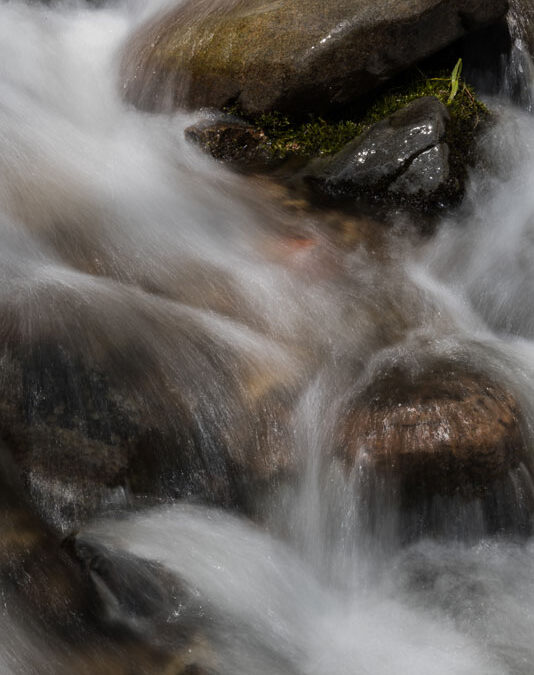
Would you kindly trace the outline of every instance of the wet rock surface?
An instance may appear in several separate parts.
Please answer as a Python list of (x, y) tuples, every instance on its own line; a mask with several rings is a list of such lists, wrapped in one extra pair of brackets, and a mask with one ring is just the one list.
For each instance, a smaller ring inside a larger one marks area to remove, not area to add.
[(421, 495), (481, 494), (519, 465), (527, 461), (527, 451), (521, 428), (522, 421), (518, 403), (510, 392), (484, 375), (445, 363), (437, 363), (422, 372), (411, 374), (400, 366), (380, 374), (353, 403), (345, 418), (338, 445), (338, 452), (349, 465), (367, 465), (380, 474), (400, 479), (404, 499), (409, 502)]
[(507, 8), (507, 1), (479, 2), (475, 0), (420, 0), (414, 2), (351, 0), (336, 0), (326, 4), (320, 0), (268, 1), (264, 0), (220, 2), (216, 0), (191, 0), (143, 27), (125, 47), (122, 74), (126, 99), (143, 109), (164, 110), (176, 107), (197, 108), (205, 106), (219, 108), (234, 102), (246, 113), (255, 114), (267, 111), (318, 111), (345, 104), (378, 86), (395, 74), (439, 50), (462, 36), (503, 16)]
[(449, 146), (445, 143), (440, 143), (422, 152), (414, 158), (403, 173), (389, 185), (388, 191), (396, 195), (409, 197), (421, 194), (426, 196), (435, 192), (444, 186), (448, 180), (450, 171), (448, 162), (449, 154)]
[(185, 131), (186, 138), (215, 159), (223, 161), (236, 167), (251, 169), (258, 167), (264, 169), (273, 163), (273, 159), (265, 146), (266, 138), (264, 133), (252, 126), (240, 122), (224, 121), (212, 121), (210, 122), (202, 122), (188, 127)]
[(177, 649), (194, 642), (198, 637), (201, 624), (209, 621), (208, 610), (204, 608), (198, 590), (187, 588), (178, 578), (156, 562), (139, 558), (124, 552), (115, 552), (93, 542), (88, 538), (82, 538), (72, 535), (61, 544), (78, 563), (87, 576), (93, 591), (98, 614), (102, 622), (112, 627), (118, 627), (135, 635), (155, 648)]
[(213, 659), (208, 642), (198, 625), (204, 614), (197, 601), (178, 579), (156, 563), (124, 554), (117, 554), (71, 536), (64, 541), (40, 518), (19, 478), (17, 468), (5, 446), (0, 443), (0, 574), (3, 610), (14, 624), (27, 631), (46, 631), (49, 647), (55, 651), (53, 662), (36, 664), (34, 672), (66, 674), (73, 672), (90, 675), (123, 675), (135, 673), (215, 673), (208, 667)]
[(527, 0), (510, 0), (510, 9), (508, 17), (512, 36), (520, 41), (518, 46), (521, 50), (526, 49), (532, 57), (534, 53), (534, 6)]
[[(224, 397), (225, 409), (214, 410), (210, 398), (204, 400), (195, 380), (184, 373), (190, 368), (196, 371), (198, 360), (189, 360), (183, 344), (173, 357), (181, 366), (187, 391), (164, 384), (158, 364), (142, 359), (127, 373), (114, 369), (106, 371), (101, 360), (55, 342), (36, 342), (33, 346), (4, 351), (0, 384), (0, 434), (12, 451), (29, 496), (47, 522), (65, 533), (101, 512), (128, 507), (137, 496), (160, 500), (186, 498), (229, 506), (243, 506), (259, 484), (267, 485), (278, 476), (294, 475), (295, 462), (290, 444), (289, 415), (300, 382), (291, 369), (274, 373), (268, 364), (250, 363), (234, 350), (197, 345), (197, 355), (212, 371), (212, 387)], [(151, 388), (151, 378), (160, 382), (158, 393)]]
[(382, 121), (375, 124), (367, 131), (348, 144), (339, 152), (331, 157), (315, 159), (302, 171), (302, 177), (312, 188), (335, 198), (352, 194), (374, 198), (381, 196), (393, 199), (410, 199), (419, 197), (421, 201), (435, 202), (437, 193), (446, 191), (450, 175), (449, 166), (449, 149), (445, 137), (450, 117), (446, 107), (435, 97), (423, 97), (414, 101)]

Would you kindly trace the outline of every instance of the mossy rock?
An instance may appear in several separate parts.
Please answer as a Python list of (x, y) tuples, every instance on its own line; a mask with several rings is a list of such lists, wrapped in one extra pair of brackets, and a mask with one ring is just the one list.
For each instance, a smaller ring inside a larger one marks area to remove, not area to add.
[[(281, 159), (297, 156), (309, 158), (336, 154), (350, 141), (370, 128), (418, 98), (433, 96), (447, 106), (454, 135), (461, 139), (464, 150), (473, 138), (481, 124), (489, 119), (489, 110), (478, 98), (472, 87), (462, 80), (457, 93), (451, 102), (451, 71), (440, 71), (428, 75), (418, 72), (414, 75), (409, 75), (369, 99), (368, 104), (346, 112), (341, 119), (326, 116), (320, 117), (312, 114), (303, 122), (279, 111), (249, 118), (265, 136), (265, 144), (274, 157)], [(225, 110), (236, 115), (245, 114), (236, 105)]]
[[(348, 110), (345, 119), (327, 119), (311, 115), (305, 123), (278, 112), (248, 117), (235, 105), (225, 109), (230, 119), (246, 118), (233, 125), (240, 133), (227, 134), (227, 120), (208, 127), (209, 141), (200, 144), (212, 156), (235, 165), (238, 157), (242, 169), (266, 171), (282, 166), (281, 175), (289, 176), (291, 184), (302, 190), (302, 178), (313, 190), (304, 189), (312, 197), (318, 193), (337, 201), (356, 196), (372, 203), (395, 203), (422, 211), (437, 211), (458, 203), (463, 196), (469, 166), (474, 165), (477, 134), (491, 121), (491, 113), (477, 98), (473, 88), (459, 78), (454, 78), (456, 85), (453, 92), (451, 71), (439, 71), (427, 76), (420, 72), (406, 76), (379, 94), (364, 107)], [(406, 140), (396, 132), (399, 153), (407, 143), (413, 151), (405, 157), (393, 156), (396, 150), (386, 145), (385, 139), (391, 131), (388, 120), (398, 128), (404, 110), (421, 109), (413, 124), (432, 125), (431, 108), (436, 109), (441, 131), (431, 144), (423, 133), (422, 146), (413, 147), (414, 131), (406, 127)], [(369, 180), (336, 178), (334, 167), (351, 163), (351, 155), (367, 140), (383, 159), (376, 163), (379, 176)], [(252, 138), (254, 142), (253, 149), (249, 142)], [(254, 163), (250, 162), (251, 150)]]
[(416, 99), (379, 122), (374, 124), (331, 157), (315, 158), (300, 174), (313, 191), (337, 200), (357, 198), (372, 202), (395, 203), (425, 211), (433, 211), (456, 204), (463, 195), (467, 170), (466, 161), (474, 139), (463, 143), (454, 135), (458, 132), (445, 105), (436, 98), (427, 96)]

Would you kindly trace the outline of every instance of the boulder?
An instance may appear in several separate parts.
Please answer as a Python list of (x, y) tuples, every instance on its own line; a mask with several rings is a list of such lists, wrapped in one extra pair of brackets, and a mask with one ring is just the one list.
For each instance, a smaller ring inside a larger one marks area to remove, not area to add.
[(360, 194), (374, 197), (380, 195), (395, 199), (407, 198), (434, 199), (437, 193), (446, 189), (450, 177), (449, 162), (449, 147), (445, 139), (448, 123), (450, 118), (446, 107), (436, 97), (423, 97), (415, 100), (383, 120), (375, 124), (333, 156), (313, 160), (303, 171), (303, 178), (318, 190), (332, 196), (351, 194)]
[(345, 413), (337, 444), (337, 453), (351, 467), (367, 467), (377, 473), (399, 481), (404, 501), (410, 501), (422, 495), (446, 495), (461, 494), (468, 498), (485, 493), (494, 483), (505, 478), (511, 470), (527, 462), (527, 451), (521, 428), (522, 424), (519, 405), (511, 393), (484, 374), (446, 363), (437, 363), (413, 374), (399, 365), (384, 372), (353, 401)]
[(321, 112), (350, 102), (383, 83), (390, 77), (438, 51), (469, 32), (498, 20), (507, 10), (508, 0), (485, 2), (478, 0), (415, 0), (410, 2), (394, 0), (188, 0), (179, 7), (156, 17), (148, 26), (142, 26), (125, 47), (122, 68), (123, 89), (126, 99), (142, 109), (167, 110), (177, 107), (193, 109), (205, 106), (219, 108), (235, 102), (244, 113), (253, 114), (276, 110), (300, 114), (307, 111)]

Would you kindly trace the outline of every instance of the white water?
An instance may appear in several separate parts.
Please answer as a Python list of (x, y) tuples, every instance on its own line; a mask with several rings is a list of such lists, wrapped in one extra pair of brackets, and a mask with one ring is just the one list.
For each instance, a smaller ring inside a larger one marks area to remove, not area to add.
[[(534, 671), (534, 569), (532, 544), (481, 539), (485, 525), (475, 503), (466, 511), (457, 503), (460, 533), (470, 529), (472, 543), (420, 543), (398, 550), (394, 505), (382, 504), (378, 532), (367, 538), (353, 485), (343, 479), (336, 465), (323, 477), (321, 458), (330, 448), (336, 413), (348, 393), (368, 382), (384, 363), (400, 360), (416, 367), (434, 354), (475, 364), (509, 384), (522, 402), (528, 426), (532, 426), (534, 391), (534, 119), (505, 103), (499, 125), (484, 142), (492, 170), (473, 176), (464, 206), (425, 244), (401, 220), (387, 237), (385, 256), (365, 247), (341, 248), (323, 233), (318, 215), (295, 220), (265, 187), (235, 175), (200, 155), (182, 136), (192, 116), (152, 116), (124, 107), (118, 86), (118, 57), (123, 41), (135, 25), (167, 2), (114, 2), (109, 9), (89, 9), (81, 2), (58, 2), (49, 7), (17, 1), (0, 2), (0, 305), (3, 339), (27, 343), (55, 340), (69, 353), (85, 357), (134, 390), (148, 416), (160, 413), (167, 421), (186, 400), (203, 435), (207, 460), (217, 465), (217, 437), (234, 435), (243, 412), (242, 399), (231, 394), (244, 377), (250, 382), (304, 383), (292, 420), (293, 451), (305, 461), (301, 483), (295, 494), (279, 494), (262, 506), (265, 529), (216, 510), (179, 505), (88, 527), (82, 536), (114, 549), (161, 562), (197, 591), (219, 619), (208, 631), (218, 648), (216, 665), (222, 675), (420, 675), (531, 675)], [(27, 634), (9, 623), (0, 647), (1, 673), (69, 672), (69, 650), (37, 630)], [(57, 503), (68, 498), (68, 485), (46, 490), (32, 484), (45, 514), (57, 527), (67, 527)], [(294, 252), (279, 236), (287, 225), (315, 242), (312, 252)], [(102, 498), (127, 503), (121, 493)]]

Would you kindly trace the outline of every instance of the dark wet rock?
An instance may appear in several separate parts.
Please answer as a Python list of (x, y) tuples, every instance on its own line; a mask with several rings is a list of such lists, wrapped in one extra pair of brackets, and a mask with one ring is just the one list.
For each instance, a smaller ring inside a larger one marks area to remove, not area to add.
[(510, 9), (508, 15), (508, 20), (510, 32), (515, 39), (520, 43), (515, 45), (522, 50), (526, 49), (532, 57), (534, 54), (534, 7), (529, 0), (510, 0)]
[(446, 107), (435, 97), (423, 97), (414, 101), (385, 119), (375, 124), (332, 157), (314, 159), (302, 172), (304, 178), (313, 188), (333, 197), (341, 197), (352, 194), (366, 196), (370, 198), (382, 196), (386, 198), (403, 199), (435, 200), (438, 194), (446, 190), (450, 178), (449, 161), (449, 149), (445, 138), (450, 117)]
[(30, 624), (37, 619), (45, 624), (50, 635), (74, 642), (91, 629), (93, 605), (89, 585), (81, 570), (61, 548), (57, 535), (39, 516), (28, 498), (17, 468), (5, 444), (0, 444), (0, 578), (2, 582), (4, 607), (13, 609), (15, 619), (25, 621), (30, 617)]
[(198, 592), (190, 590), (174, 575), (157, 562), (142, 559), (122, 551), (113, 551), (87, 538), (69, 536), (62, 545), (80, 564), (87, 574), (99, 604), (99, 613), (104, 621), (114, 627), (129, 631), (140, 636), (155, 647), (177, 647), (192, 641), (207, 613)]
[[(163, 671), (186, 675), (193, 672), (202, 675), (217, 675), (211, 667), (215, 658), (209, 631), (215, 619), (200, 591), (185, 584), (173, 573), (157, 562), (137, 557), (122, 550), (104, 546), (89, 536), (72, 535), (64, 540), (62, 546), (83, 570), (89, 581), (94, 595), (97, 615), (102, 625), (108, 628), (115, 639), (129, 640), (148, 656), (155, 657), (167, 666)], [(154, 663), (148, 672), (159, 672)]]
[[(198, 629), (198, 623), (189, 611), (169, 617), (169, 606), (175, 598), (185, 599), (183, 589), (174, 577), (155, 563), (121, 555), (114, 556), (95, 546), (79, 555), (73, 555), (73, 536), (64, 544), (55, 532), (41, 519), (30, 501), (15, 464), (5, 446), (0, 443), (0, 578), (2, 585), (2, 618), (39, 644), (46, 640), (46, 658), (52, 662), (37, 666), (38, 672), (68, 675), (75, 672), (81, 675), (121, 675), (168, 672), (184, 675), (196, 664), (202, 665), (213, 656), (208, 644)], [(148, 629), (156, 623), (158, 628), (157, 635), (150, 634)]]
[(437, 191), (440, 187), (444, 186), (449, 177), (449, 146), (445, 143), (440, 143), (417, 155), (405, 171), (389, 186), (388, 191), (394, 194), (409, 196), (424, 195), (430, 195)]
[[(65, 531), (77, 526), (100, 511), (127, 505), (131, 491), (168, 496), (171, 482), (179, 490), (191, 490), (195, 481), (201, 482), (202, 465), (194, 438), (195, 432), (189, 413), (180, 400), (167, 401), (174, 411), (166, 410), (161, 400), (138, 381), (132, 366), (129, 374), (123, 373), (116, 360), (114, 370), (107, 370), (100, 360), (52, 341), (37, 341), (32, 345), (6, 350), (2, 360), (3, 367), (0, 380), (0, 433), (12, 450), (31, 498), (48, 522)], [(213, 487), (209, 479), (204, 476), (206, 489)], [(141, 370), (149, 366), (138, 361)]]
[(266, 146), (267, 139), (264, 133), (252, 126), (241, 122), (223, 121), (213, 121), (209, 122), (202, 122), (189, 127), (184, 131), (187, 139), (201, 148), (205, 153), (210, 155), (214, 158), (235, 166), (252, 169), (256, 167), (264, 168), (273, 163), (272, 157)]
[(48, 515), (49, 521), (58, 527), (75, 525), (101, 508), (125, 505), (125, 489), (128, 466), (128, 447), (135, 440), (136, 426), (132, 411), (111, 388), (102, 373), (87, 368), (87, 364), (54, 344), (37, 344), (31, 349), (17, 348), (3, 353), (0, 383), (0, 433), (12, 450), (32, 498)]
[[(0, 375), (0, 434), (12, 450), (28, 494), (45, 520), (62, 532), (70, 531), (98, 513), (128, 506), (136, 497), (158, 500), (187, 498), (223, 506), (242, 506), (256, 486), (287, 472), (291, 459), (288, 448), (287, 398), (295, 386), (293, 370), (275, 372), (269, 360), (249, 359), (239, 351), (217, 341), (183, 316), (172, 356), (172, 371), (152, 358), (153, 353), (138, 353), (135, 359), (120, 365), (129, 349), (124, 341), (118, 353), (105, 350), (97, 357), (91, 350), (46, 339), (4, 350)], [(285, 417), (277, 417), (286, 404)], [(197, 378), (200, 371), (207, 380)]]
[[(534, 100), (530, 84), (534, 76), (534, 4), (529, 0), (510, 0), (510, 8), (505, 21), (501, 22), (500, 26), (495, 26), (493, 31), (487, 35), (483, 35), (469, 46), (468, 56), (477, 85), (484, 93), (497, 96), (505, 91), (514, 102), (530, 112), (533, 108)], [(486, 48), (491, 44), (491, 50)]]
[(401, 481), (401, 489), (406, 500), (417, 499), (419, 495), (462, 494), (468, 497), (481, 494), (520, 465), (527, 462), (527, 451), (522, 432), (522, 420), (518, 403), (510, 392), (484, 375), (444, 363), (437, 363), (425, 370), (413, 374), (398, 366), (383, 373), (358, 396), (346, 413), (338, 445), (338, 453), (350, 466), (367, 465), (379, 474), (393, 476)]
[(434, 53), (473, 30), (498, 20), (506, 12), (508, 1), (481, 2), (477, 0), (419, 0), (413, 3), (394, 0), (337, 0), (326, 3), (321, 0), (230, 0), (190, 0), (181, 6), (143, 26), (126, 46), (123, 63), (123, 79), (126, 98), (141, 108), (155, 110), (175, 107), (198, 108), (205, 106), (220, 108), (230, 103), (237, 103), (244, 112), (252, 114), (275, 110), (295, 112), (318, 111), (347, 103), (380, 85), (390, 77)]

